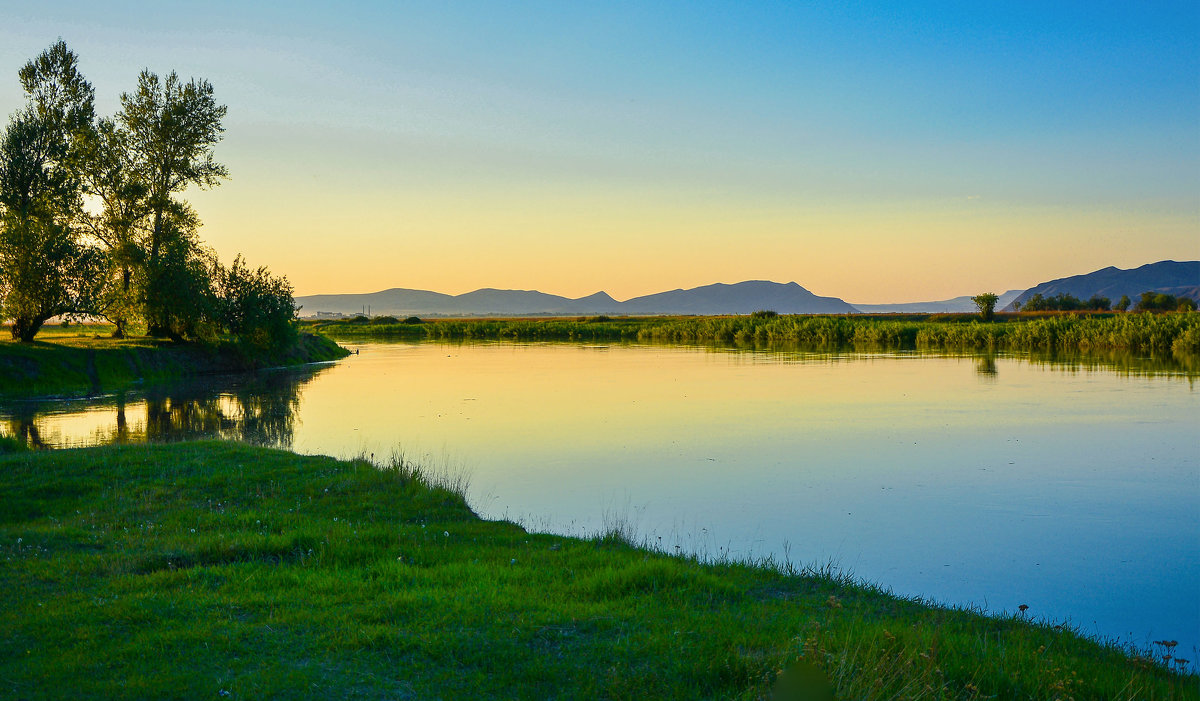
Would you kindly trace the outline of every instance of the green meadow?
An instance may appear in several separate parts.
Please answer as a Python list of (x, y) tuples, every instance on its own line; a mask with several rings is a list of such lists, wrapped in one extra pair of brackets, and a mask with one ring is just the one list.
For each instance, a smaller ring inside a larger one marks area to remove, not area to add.
[(510, 522), (481, 520), (467, 506), (458, 483), (397, 459), (385, 464), (300, 455), (228, 442), (200, 442), (0, 454), (0, 583), (7, 602), (0, 610), (0, 693), (10, 698), (416, 698), (708, 699), (817, 698), (786, 689), (798, 662), (809, 665), (809, 685), (827, 683), (840, 699), (1196, 699), (1198, 678), (1149, 655), (1093, 641), (1029, 615), (991, 616), (898, 597), (816, 569), (779, 562), (700, 561), (642, 547), (618, 525), (589, 539), (533, 534)]

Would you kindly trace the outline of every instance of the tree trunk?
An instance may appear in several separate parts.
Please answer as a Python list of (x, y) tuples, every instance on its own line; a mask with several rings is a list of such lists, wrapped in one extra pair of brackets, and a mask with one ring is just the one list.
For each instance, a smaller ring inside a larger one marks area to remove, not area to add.
[(49, 317), (45, 316), (42, 317), (18, 317), (14, 318), (11, 328), (11, 334), (13, 339), (25, 343), (32, 342), (37, 333)]
[[(122, 309), (125, 309), (124, 304), (128, 301), (131, 284), (131, 272), (128, 266), (123, 266), (122, 271)], [(112, 335), (113, 338), (126, 338), (125, 330), (126, 324), (126, 320), (123, 315), (114, 320), (116, 327)]]

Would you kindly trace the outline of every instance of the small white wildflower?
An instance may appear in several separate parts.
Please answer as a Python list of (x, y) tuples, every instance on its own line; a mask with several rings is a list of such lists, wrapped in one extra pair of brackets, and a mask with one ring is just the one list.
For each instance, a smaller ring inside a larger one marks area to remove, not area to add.
[(449, 537), (450, 533), (449, 535), (448, 531), (444, 531), (444, 535), (445, 537)]
[(193, 528), (189, 530), (191, 533), (195, 533), (197, 529)]
[(334, 522), (337, 522), (338, 520), (338, 518), (336, 517), (333, 518)]
[(17, 540), (17, 544), (19, 545), (23, 542), (23, 538), (20, 538), (20, 536)]
[(514, 558), (515, 559), (511, 559), (510, 564), (511, 565), (515, 565), (517, 562), (518, 561)]

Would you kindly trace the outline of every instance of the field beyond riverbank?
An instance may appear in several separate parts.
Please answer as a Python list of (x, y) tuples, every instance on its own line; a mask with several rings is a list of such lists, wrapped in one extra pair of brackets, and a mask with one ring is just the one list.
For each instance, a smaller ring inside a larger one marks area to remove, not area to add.
[(331, 322), (308, 322), (311, 328), (341, 338), (383, 338), (447, 340), (466, 339), (510, 340), (633, 341), (649, 342), (795, 344), (816, 348), (855, 346), (895, 349), (1100, 351), (1195, 355), (1200, 353), (1200, 312), (1174, 313), (1042, 313), (997, 315), (993, 322), (981, 322), (978, 315), (776, 315), (764, 312), (746, 316), (690, 317), (584, 317), (572, 319), (497, 319), (437, 320), (404, 322), (390, 317)]
[(292, 343), (276, 352), (249, 356), (231, 343), (212, 345), (173, 342), (141, 337), (114, 339), (107, 337), (103, 327), (78, 325), (67, 328), (48, 329), (36, 342), (26, 344), (0, 340), (0, 396), (28, 396), (99, 393), (141, 384), (149, 384), (208, 374), (243, 372), (263, 367), (296, 365), (339, 359), (349, 352), (324, 336), (301, 332)]
[(1161, 663), (1017, 617), (991, 617), (904, 600), (818, 572), (763, 564), (704, 563), (633, 547), (619, 530), (588, 539), (531, 534), (511, 523), (479, 520), (456, 490), (434, 485), (410, 464), (376, 466), (220, 441), (0, 454), (0, 585), (9, 596), (0, 613), (0, 688), (13, 697), (198, 698), (663, 698), (768, 698), (779, 671), (802, 659), (824, 671), (842, 699), (1196, 699), (1197, 677), (1166, 670)]

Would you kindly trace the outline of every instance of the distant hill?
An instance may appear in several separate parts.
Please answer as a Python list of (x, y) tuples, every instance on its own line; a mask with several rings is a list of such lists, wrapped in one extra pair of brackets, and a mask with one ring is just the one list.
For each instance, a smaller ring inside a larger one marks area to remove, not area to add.
[(686, 290), (680, 289), (634, 298), (620, 303), (603, 291), (575, 299), (535, 291), (482, 289), (460, 295), (448, 295), (427, 291), (398, 288), (363, 294), (334, 294), (303, 296), (295, 298), (305, 316), (328, 314), (354, 315), (369, 310), (372, 315), (512, 315), (663, 314), (747, 314), (760, 309), (767, 309), (783, 313), (856, 313), (856, 308), (837, 298), (817, 296), (794, 282), (784, 284), (765, 281), (749, 281), (733, 284), (715, 284)]
[[(923, 302), (884, 304), (871, 304), (853, 303), (854, 307), (864, 313), (973, 313), (979, 309), (971, 299), (973, 295), (967, 295), (946, 300)], [(1019, 296), (1024, 290), (1016, 289), (1000, 294), (996, 307), (1002, 309)]]
[(771, 310), (784, 314), (823, 313), (856, 313), (855, 308), (839, 298), (817, 296), (794, 282), (783, 284), (766, 281), (747, 281), (734, 284), (714, 284), (685, 290), (680, 289), (633, 298), (622, 303), (622, 312), (633, 314), (666, 313), (671, 314), (748, 314), (758, 310)]
[[(1177, 262), (1173, 261), (1161, 261), (1130, 269), (1121, 269), (1111, 266), (1091, 273), (1047, 281), (1027, 290), (1002, 309), (1012, 311), (1014, 302), (1024, 303), (1037, 293), (1047, 298), (1062, 294), (1070, 294), (1084, 301), (1095, 295), (1108, 298), (1115, 304), (1123, 294), (1135, 302), (1143, 292), (1182, 288), (1185, 296), (1192, 296), (1200, 285), (1200, 261)], [(1179, 292), (1167, 292), (1178, 296)]]

